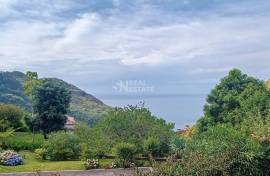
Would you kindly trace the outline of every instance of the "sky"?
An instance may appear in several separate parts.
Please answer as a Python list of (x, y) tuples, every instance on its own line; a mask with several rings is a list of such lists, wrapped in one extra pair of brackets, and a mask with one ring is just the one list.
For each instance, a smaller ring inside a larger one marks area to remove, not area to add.
[[(4, 0), (0, 0), (0, 70), (5, 71), (19, 70), (24, 72), (28, 70), (37, 71), (41, 77), (57, 77), (65, 80), (95, 95), (112, 95), (117, 94), (130, 95), (147, 94), (164, 95), (207, 94), (220, 78), (227, 74), (230, 69), (238, 68), (246, 73), (265, 80), (270, 78), (270, 0), (264, 0), (115, 0)], [(132, 90), (122, 92), (118, 89), (120, 84), (128, 85)]]

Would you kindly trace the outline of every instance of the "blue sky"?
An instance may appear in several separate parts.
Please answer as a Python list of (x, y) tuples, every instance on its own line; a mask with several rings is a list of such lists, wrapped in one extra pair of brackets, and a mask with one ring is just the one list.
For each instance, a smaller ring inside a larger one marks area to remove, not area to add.
[(120, 80), (142, 80), (155, 88), (154, 94), (207, 94), (217, 81), (231, 69), (236, 67), (263, 80), (270, 78), (270, 0), (264, 0), (117, 0), (4, 0), (0, 0), (0, 70), (18, 70), (22, 71), (31, 70), (39, 72), (41, 76), (52, 77), (58, 77), (74, 84), (95, 95), (117, 93), (112, 87)]

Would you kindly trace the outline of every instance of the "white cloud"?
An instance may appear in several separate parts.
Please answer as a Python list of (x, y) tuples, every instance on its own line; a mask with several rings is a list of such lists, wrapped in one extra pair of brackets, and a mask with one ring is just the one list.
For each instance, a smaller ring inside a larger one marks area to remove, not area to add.
[[(121, 15), (117, 12), (108, 13), (107, 15), (103, 15), (93, 12), (85, 12), (71, 19), (60, 20), (55, 13), (56, 10), (47, 10), (48, 16), (56, 16), (47, 20), (33, 20), (25, 19), (18, 21), (13, 21), (4, 23), (0, 32), (0, 62), (8, 67), (12, 67), (15, 63), (22, 66), (30, 65), (34, 63), (66, 59), (67, 60), (93, 61), (98, 60), (116, 60), (123, 64), (129, 66), (144, 65), (184, 64), (191, 68), (200, 69), (204, 67), (200, 72), (204, 70), (217, 70), (239, 66), (243, 62), (249, 58), (249, 63), (253, 63), (258, 57), (262, 58), (261, 63), (267, 62), (266, 58), (270, 56), (269, 44), (270, 40), (270, 20), (269, 16), (261, 16), (257, 15), (249, 16), (244, 15), (230, 16), (222, 16), (209, 14), (204, 16), (204, 18), (196, 17), (189, 17), (188, 20), (186, 15), (173, 14), (169, 14), (163, 11), (148, 7), (147, 14), (144, 10)], [(62, 8), (60, 1), (56, 1), (59, 3), (53, 5), (54, 9), (68, 9), (70, 4), (66, 3)], [(4, 8), (9, 9), (11, 5), (7, 2)], [(44, 3), (40, 3), (39, 8), (46, 7)], [(215, 68), (220, 63), (224, 63), (221, 68)], [(121, 1), (114, 1), (118, 6)], [(165, 21), (171, 17), (172, 21)], [(262, 57), (261, 50), (265, 50)]]
[(67, 25), (63, 32), (63, 37), (59, 39), (56, 43), (56, 50), (62, 50), (66, 47), (70, 46), (69, 50), (70, 49), (77, 43), (80, 43), (80, 41), (84, 40), (84, 37), (90, 37), (89, 34), (91, 33), (93, 36), (94, 34), (90, 32), (92, 31), (98, 24), (98, 20), (99, 22), (98, 16), (95, 14), (84, 14), (83, 16), (78, 19)]
[(9, 15), (13, 13), (16, 13), (16, 11), (14, 11), (12, 7), (17, 3), (17, 0), (0, 0), (0, 17), (4, 17)]

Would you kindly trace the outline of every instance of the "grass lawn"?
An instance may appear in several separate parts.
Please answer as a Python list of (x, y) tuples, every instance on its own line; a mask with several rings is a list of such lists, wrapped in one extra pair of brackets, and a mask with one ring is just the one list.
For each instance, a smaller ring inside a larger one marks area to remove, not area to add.
[[(25, 152), (18, 152), (25, 158), (24, 161), (25, 161), (24, 165), (14, 166), (1, 166), (0, 164), (0, 173), (17, 172), (24, 172), (43, 171), (51, 171), (70, 170), (84, 170), (84, 165), (82, 161), (44, 161), (36, 159), (35, 154), (27, 151), (23, 151)], [(103, 159), (105, 160), (99, 160), (102, 168), (105, 168), (111, 165), (112, 161), (113, 160), (107, 159)]]
[[(9, 138), (8, 141), (10, 140), (21, 141), (19, 140), (24, 140), (26, 142), (32, 143), (33, 134), (29, 132), (16, 132), (15, 135)], [(38, 133), (36, 133), (35, 136), (35, 142), (41, 143), (44, 142), (44, 138), (42, 134)]]
[(43, 135), (39, 134), (39, 133), (35, 135), (35, 139), (33, 144), (33, 137), (32, 133), (26, 132), (16, 132), (14, 136), (11, 137), (6, 140), (6, 144), (8, 148), (13, 148), (15, 150), (32, 150), (36, 148), (40, 148), (40, 147), (44, 141)]

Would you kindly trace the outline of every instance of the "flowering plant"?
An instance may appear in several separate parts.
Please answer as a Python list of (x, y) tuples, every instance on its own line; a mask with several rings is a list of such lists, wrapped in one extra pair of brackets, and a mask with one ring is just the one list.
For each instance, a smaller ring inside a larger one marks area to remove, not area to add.
[(8, 151), (5, 151), (1, 153), (0, 154), (0, 164), (8, 166), (14, 166), (23, 164), (23, 158), (16, 153), (16, 152), (10, 150), (6, 150)]
[(135, 163), (121, 159), (118, 159), (114, 160), (111, 164), (110, 168), (133, 168), (135, 167)]
[(112, 162), (110, 168), (117, 168), (117, 163), (116, 162)]
[(85, 163), (85, 167), (87, 170), (92, 169), (96, 169), (100, 167), (99, 162), (97, 159), (87, 159)]

